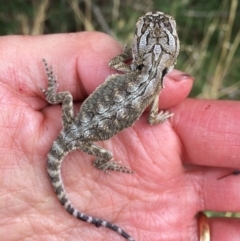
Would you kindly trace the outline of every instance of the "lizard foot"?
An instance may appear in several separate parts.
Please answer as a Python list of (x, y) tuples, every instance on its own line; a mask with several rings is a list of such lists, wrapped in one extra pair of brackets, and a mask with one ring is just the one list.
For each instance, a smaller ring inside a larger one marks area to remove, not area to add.
[(154, 113), (150, 114), (149, 118), (148, 119), (149, 124), (151, 125), (163, 123), (165, 121), (169, 118), (173, 116), (174, 114), (168, 111), (160, 111), (158, 114)]
[(126, 173), (135, 173), (134, 171), (127, 167), (120, 165), (120, 161), (115, 161), (117, 162), (111, 161), (105, 161), (107, 160), (102, 158), (98, 158), (93, 162), (93, 166), (97, 168), (98, 169), (102, 170), (104, 172), (108, 173), (109, 171), (109, 170), (121, 172)]

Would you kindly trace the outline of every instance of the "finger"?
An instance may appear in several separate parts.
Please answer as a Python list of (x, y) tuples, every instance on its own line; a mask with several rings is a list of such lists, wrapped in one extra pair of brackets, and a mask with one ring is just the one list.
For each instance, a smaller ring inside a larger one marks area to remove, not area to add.
[(185, 168), (186, 179), (187, 183), (182, 189), (186, 188), (186, 191), (191, 192), (191, 197), (196, 203), (195, 207), (197, 212), (205, 210), (210, 210), (220, 212), (226, 212), (224, 211), (234, 212), (239, 211), (240, 197), (239, 189), (240, 187), (240, 182), (238, 177), (232, 176), (222, 179), (218, 179), (225, 173), (230, 171), (226, 168), (199, 167), (198, 167)]
[[(59, 34), (39, 36), (9, 36), (0, 38), (0, 48), (1, 56), (3, 60), (0, 67), (0, 72), (2, 76), (1, 81), (19, 92), (20, 90), (22, 95), (29, 96), (34, 94), (44, 98), (41, 92), (41, 88), (47, 88), (47, 78), (44, 67), (41, 59), (45, 58), (49, 64), (53, 66), (53, 70), (57, 77), (60, 91), (67, 90), (71, 92), (74, 98), (82, 99), (86, 95), (84, 87), (88, 86), (87, 92), (92, 91), (111, 72), (107, 64), (110, 58), (116, 54), (119, 47), (115, 41), (110, 37), (101, 33), (85, 33), (67, 34)], [(83, 73), (83, 76), (88, 76), (87, 81), (80, 84), (81, 77), (79, 73)], [(78, 59), (85, 65), (80, 65), (81, 69), (79, 70)], [(104, 47), (99, 48), (100, 45)]]
[(173, 127), (181, 140), (183, 153), (182, 154), (182, 158), (184, 162), (193, 164), (209, 166), (240, 168), (240, 106), (239, 102), (233, 101), (195, 100), (187, 99), (173, 110), (175, 114), (172, 120)]
[(194, 79), (193, 77), (185, 73), (178, 70), (174, 70), (168, 74), (164, 79), (164, 87), (165, 87), (162, 91), (160, 95), (160, 108), (163, 109), (167, 109), (171, 108), (175, 106), (184, 100), (189, 94), (192, 88), (193, 83)]
[(220, 218), (222, 219), (210, 219), (211, 233), (212, 241), (224, 241), (228, 240), (235, 241), (239, 241), (239, 233), (240, 223), (239, 219), (224, 219)]
[[(239, 212), (240, 195), (239, 191), (240, 183), (237, 177), (232, 176), (219, 180), (218, 178), (224, 174), (224, 173), (229, 172), (229, 169), (223, 168), (198, 167), (191, 171), (187, 173), (187, 180), (188, 182), (187, 189), (193, 189), (196, 195), (192, 194), (191, 197), (197, 197), (190, 200), (192, 204), (194, 199), (196, 201), (196, 205), (194, 205), (196, 208), (195, 212), (197, 212), (205, 210), (214, 211), (214, 212), (209, 219), (210, 224), (211, 238), (212, 241), (217, 240), (239, 240), (237, 239), (233, 239), (228, 237), (232, 237), (231, 232), (235, 235), (237, 231), (240, 226), (240, 222), (235, 220), (235, 221), (231, 218), (226, 219), (226, 216), (230, 217), (230, 212)], [(226, 239), (219, 239), (220, 236)], [(216, 216), (221, 214), (221, 218)], [(220, 231), (224, 229), (224, 234)], [(227, 215), (223, 212), (228, 212), (228, 215)], [(212, 216), (215, 215), (215, 219)]]
[[(25, 102), (36, 109), (42, 109), (48, 102), (39, 102), (39, 96), (42, 100), (46, 100), (40, 89), (47, 87), (47, 78), (42, 61), (43, 57), (53, 68), (54, 74), (56, 75), (59, 86), (58, 91), (69, 90), (73, 96), (74, 100), (83, 100), (99, 86), (105, 80), (107, 76), (114, 72), (108, 66), (109, 60), (121, 52), (121, 47), (109, 36), (103, 33), (91, 32), (84, 32), (82, 33), (45, 35), (43, 36), (8, 36), (0, 38), (0, 49), (2, 60), (2, 64), (0, 65), (1, 81), (5, 83), (18, 93), (21, 92), (21, 97), (25, 97)], [(188, 94), (192, 85), (192, 78), (181, 72), (172, 71), (164, 80), (164, 85), (167, 87), (162, 91), (161, 104), (161, 108), (169, 108), (175, 105), (184, 99)]]

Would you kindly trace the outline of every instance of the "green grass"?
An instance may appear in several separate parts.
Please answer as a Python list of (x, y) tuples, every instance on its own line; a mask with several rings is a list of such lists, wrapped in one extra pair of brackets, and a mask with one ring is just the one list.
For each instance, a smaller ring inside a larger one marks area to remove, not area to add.
[(176, 68), (194, 76), (196, 80), (192, 91), (190, 95), (201, 98), (222, 99), (240, 99), (240, 70), (239, 66), (240, 60), (240, 36), (239, 19), (240, 7), (237, 0), (221, 0), (217, 1), (209, 0), (204, 0), (200, 1), (194, 0), (127, 0), (123, 1), (117, 0), (66, 0), (56, 1), (44, 0), (40, 1), (34, 0), (19, 0), (13, 1), (9, 0), (8, 2), (2, 1), (0, 4), (0, 22), (1, 26), (0, 31), (0, 35), (17, 34), (31, 34), (35, 35), (40, 34), (83, 31), (101, 31), (113, 36), (121, 43), (130, 45), (134, 34), (136, 19), (148, 11), (157, 10), (170, 14), (176, 19), (181, 46), (181, 50)]

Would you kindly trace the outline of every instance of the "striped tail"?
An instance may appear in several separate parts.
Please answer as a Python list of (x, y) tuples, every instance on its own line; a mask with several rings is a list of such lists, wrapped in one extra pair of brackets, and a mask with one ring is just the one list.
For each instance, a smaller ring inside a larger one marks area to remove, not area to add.
[(54, 142), (52, 147), (47, 157), (47, 171), (51, 181), (52, 185), (53, 186), (59, 200), (66, 210), (69, 213), (78, 219), (95, 225), (96, 227), (100, 227), (102, 226), (110, 229), (116, 232), (129, 241), (134, 241), (134, 239), (127, 233), (119, 227), (107, 221), (90, 216), (81, 212), (74, 207), (68, 199), (65, 188), (62, 181), (60, 169), (61, 168), (61, 164), (64, 158), (68, 153), (69, 151), (65, 150), (65, 144), (63, 143), (62, 142), (61, 138), (57, 138)]

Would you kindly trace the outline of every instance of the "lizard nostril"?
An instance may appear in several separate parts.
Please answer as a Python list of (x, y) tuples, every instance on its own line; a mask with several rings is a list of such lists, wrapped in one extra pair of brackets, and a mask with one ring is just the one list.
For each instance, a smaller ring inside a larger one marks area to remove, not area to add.
[(143, 69), (144, 65), (145, 64), (142, 64), (137, 66), (137, 70), (140, 71)]

